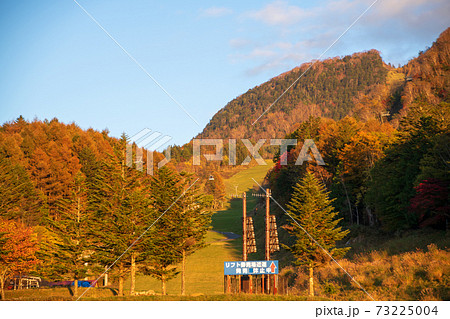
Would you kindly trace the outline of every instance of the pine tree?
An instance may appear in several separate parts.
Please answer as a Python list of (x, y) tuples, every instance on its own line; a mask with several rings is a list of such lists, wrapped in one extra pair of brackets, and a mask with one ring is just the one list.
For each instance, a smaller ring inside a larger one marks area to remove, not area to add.
[[(328, 193), (325, 188), (315, 177), (312, 173), (307, 172), (303, 178), (296, 185), (289, 204), (287, 205), (289, 214), (295, 221), (291, 221), (290, 226), (286, 227), (289, 233), (295, 237), (296, 241), (292, 246), (286, 248), (290, 250), (296, 258), (296, 264), (307, 267), (309, 271), (309, 295), (314, 296), (314, 287), (313, 276), (314, 268), (318, 267), (329, 261), (330, 257), (322, 250), (324, 249), (334, 258), (339, 258), (343, 256), (349, 248), (336, 248), (336, 242), (345, 237), (349, 231), (337, 226), (341, 219), (336, 218), (338, 214), (332, 205), (333, 200), (329, 199)], [(305, 231), (310, 235), (308, 236)]]
[(185, 295), (185, 270), (186, 258), (197, 250), (206, 246), (205, 237), (207, 232), (210, 227), (211, 219), (211, 213), (205, 209), (205, 204), (203, 197), (200, 193), (199, 186), (195, 182), (191, 174), (183, 174), (183, 181), (184, 195), (180, 198), (181, 204), (180, 228), (179, 232), (183, 235), (183, 239), (181, 243), (182, 264), (181, 269), (181, 294)]
[(156, 224), (152, 227), (152, 237), (151, 244), (148, 248), (149, 254), (146, 263), (145, 273), (146, 273), (161, 281), (162, 294), (166, 294), (166, 285), (167, 281), (177, 276), (179, 272), (175, 266), (182, 260), (182, 247), (185, 242), (185, 238), (186, 234), (183, 230), (183, 219), (182, 215), (183, 209), (183, 202), (182, 198), (184, 195), (183, 182), (180, 176), (171, 169), (165, 166), (158, 170), (152, 179), (151, 184), (151, 191), (152, 205), (156, 212), (158, 220)]
[(60, 218), (56, 221), (50, 220), (50, 224), (55, 232), (59, 237), (61, 242), (56, 245), (54, 252), (54, 256), (57, 261), (59, 272), (67, 274), (70, 279), (74, 281), (74, 291), (73, 296), (78, 298), (78, 280), (87, 275), (86, 263), (90, 254), (89, 250), (91, 246), (88, 223), (89, 217), (89, 213), (87, 209), (87, 192), (85, 182), (85, 178), (82, 173), (78, 173), (74, 179), (70, 195), (66, 198), (62, 199), (58, 202), (58, 207), (57, 211)]
[(125, 276), (131, 264), (135, 264), (137, 258), (150, 234), (146, 233), (139, 239), (155, 218), (150, 206), (147, 183), (144, 173), (140, 172), (133, 167), (126, 167), (125, 162), (125, 156), (126, 136), (122, 137), (115, 147), (114, 152), (103, 165), (98, 177), (94, 180), (91, 186), (93, 194), (89, 204), (95, 213), (90, 227), (92, 234), (96, 239), (95, 245), (97, 249), (95, 256), (99, 264), (110, 265), (115, 262), (118, 269), (118, 277), (119, 281), (118, 294), (123, 295), (123, 285)]

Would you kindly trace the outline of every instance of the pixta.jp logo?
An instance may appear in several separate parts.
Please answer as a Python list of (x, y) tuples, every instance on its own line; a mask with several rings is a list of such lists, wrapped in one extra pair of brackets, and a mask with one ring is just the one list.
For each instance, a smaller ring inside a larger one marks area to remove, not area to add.
[[(172, 136), (164, 135), (162, 133), (145, 128), (130, 138), (126, 148), (126, 164), (129, 168), (133, 166), (133, 143), (135, 146), (135, 155), (134, 159), (136, 169), (140, 171), (144, 170), (143, 154), (145, 149), (147, 155), (147, 159), (145, 167), (146, 173), (153, 176), (154, 166), (154, 162), (153, 157), (154, 151), (148, 150), (151, 149), (156, 150), (165, 145), (172, 140)], [(158, 169), (167, 164), (171, 159), (171, 148), (169, 145), (164, 152), (165, 157), (157, 165)]]

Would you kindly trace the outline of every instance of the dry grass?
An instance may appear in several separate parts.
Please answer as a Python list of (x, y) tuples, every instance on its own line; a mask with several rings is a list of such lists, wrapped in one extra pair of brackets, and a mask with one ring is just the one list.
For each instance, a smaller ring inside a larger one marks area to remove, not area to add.
[[(432, 243), (426, 251), (419, 250), (391, 256), (383, 251), (375, 251), (355, 256), (351, 261), (344, 259), (339, 261), (342, 267), (348, 271), (375, 300), (450, 300), (450, 251), (446, 249), (439, 249)], [(336, 300), (368, 300), (369, 298), (336, 264), (332, 263), (316, 271), (316, 294)], [(307, 273), (302, 271), (296, 274), (294, 289), (298, 294), (307, 293)]]
[[(73, 297), (71, 288), (39, 288), (41, 289), (36, 289), (10, 290), (6, 291), (6, 300), (15, 301), (60, 301), (73, 300), (77, 299)], [(107, 288), (91, 288), (83, 297), (98, 299), (104, 299), (111, 298), (116, 294), (115, 290)], [(81, 295), (88, 288), (79, 288), (79, 295)]]
[[(91, 288), (81, 300), (96, 301), (181, 301), (284, 301), (329, 300), (321, 297), (316, 297), (312, 298), (304, 296), (292, 295), (287, 296), (283, 295), (239, 294), (213, 294), (209, 295), (199, 294), (193, 294), (185, 296), (175, 295), (164, 295), (159, 294), (147, 296), (129, 296), (119, 297), (115, 295), (113, 289), (99, 288)], [(8, 300), (13, 301), (67, 301), (75, 300), (68, 288), (43, 288), (39, 289), (34, 289), (15, 291), (8, 291), (6, 295)], [(80, 294), (85, 290), (80, 289)]]

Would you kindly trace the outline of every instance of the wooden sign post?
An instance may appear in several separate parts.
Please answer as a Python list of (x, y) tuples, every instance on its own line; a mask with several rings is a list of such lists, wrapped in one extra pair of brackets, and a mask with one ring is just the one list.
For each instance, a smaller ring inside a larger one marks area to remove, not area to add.
[[(244, 192), (243, 195), (243, 247), (243, 261), (247, 261), (248, 259), (248, 250), (249, 252), (247, 240), (248, 238), (248, 232), (251, 231), (253, 232), (253, 229), (248, 229), (247, 224), (248, 226), (247, 213), (247, 207), (246, 192)], [(248, 290), (244, 288), (244, 292), (252, 293), (252, 279), (251, 275), (248, 275)]]
[[(270, 189), (266, 189), (266, 204), (265, 225), (265, 260), (270, 260), (270, 219), (269, 221), (270, 215)], [(265, 275), (263, 275), (263, 292), (268, 293), (270, 293), (270, 288), (269, 275), (267, 275), (267, 280)]]
[[(224, 293), (239, 293), (243, 292), (248, 293), (253, 293), (253, 276), (255, 279), (255, 285), (256, 293), (259, 293), (259, 287), (261, 287), (260, 293), (276, 294), (278, 285), (278, 261), (270, 261), (270, 253), (279, 250), (278, 236), (275, 216), (270, 214), (270, 202), (271, 192), (268, 188), (265, 193), (266, 201), (265, 228), (265, 261), (248, 261), (248, 253), (256, 253), (256, 246), (253, 222), (252, 217), (247, 217), (247, 200), (245, 191), (242, 195), (243, 208), (242, 227), (243, 248), (242, 257), (242, 261), (224, 263)], [(264, 197), (264, 194), (253, 194), (253, 196), (260, 197)], [(240, 197), (233, 194), (232, 197)]]

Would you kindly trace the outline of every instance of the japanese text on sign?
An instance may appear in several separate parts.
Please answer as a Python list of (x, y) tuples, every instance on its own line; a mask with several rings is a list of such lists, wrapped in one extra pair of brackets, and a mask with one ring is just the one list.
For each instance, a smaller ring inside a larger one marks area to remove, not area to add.
[(278, 274), (278, 261), (277, 260), (273, 261), (230, 261), (224, 262), (224, 275), (250, 275), (273, 274)]

